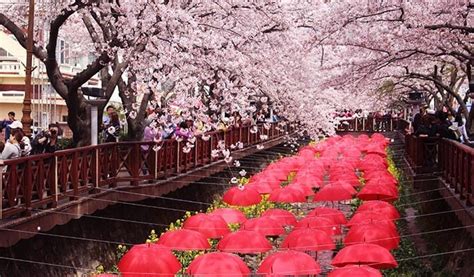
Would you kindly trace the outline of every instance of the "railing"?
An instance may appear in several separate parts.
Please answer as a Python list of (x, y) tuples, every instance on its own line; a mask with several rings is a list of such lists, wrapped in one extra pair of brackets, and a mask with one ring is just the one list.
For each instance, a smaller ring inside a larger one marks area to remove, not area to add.
[(397, 130), (403, 130), (407, 126), (402, 126), (405, 122), (396, 118), (380, 118), (368, 117), (366, 118), (357, 118), (351, 119), (341, 120), (337, 127), (337, 131), (342, 132), (391, 132)]
[(438, 144), (439, 138), (434, 137), (419, 137), (412, 135), (406, 135), (405, 138), (405, 147), (407, 155), (407, 159), (415, 173), (424, 173), (438, 171)]
[[(164, 179), (173, 174), (179, 174), (198, 167), (217, 161), (218, 159), (211, 156), (211, 151), (216, 148), (218, 141), (223, 140), (227, 147), (242, 142), (245, 148), (269, 140), (275, 139), (293, 131), (294, 127), (290, 124), (279, 127), (275, 124), (269, 124), (265, 126), (258, 126), (259, 132), (253, 134), (249, 126), (233, 127), (224, 132), (218, 131), (208, 133), (210, 139), (204, 140), (201, 135), (196, 137), (195, 145), (187, 154), (183, 149), (186, 141), (165, 140), (157, 144), (153, 142), (127, 142), (111, 143), (65, 150), (50, 154), (37, 155), (0, 162), (0, 172), (3, 172), (0, 181), (0, 193), (2, 201), (0, 215), (4, 219), (31, 215), (33, 211), (55, 207), (100, 191), (105, 188), (128, 186), (139, 186), (146, 181)], [(262, 140), (261, 134), (269, 136), (266, 140)]]
[(460, 199), (466, 201), (466, 205), (470, 206), (474, 204), (473, 198), (474, 184), (474, 149), (455, 141), (447, 139), (423, 137), (418, 137), (411, 135), (405, 137), (405, 144), (408, 161), (414, 173), (419, 174), (437, 172), (452, 189), (458, 194)]
[(439, 143), (439, 168), (442, 173), (443, 178), (455, 191), (460, 196), (461, 200), (466, 200), (466, 204), (470, 206), (474, 204), (473, 198), (474, 184), (474, 148), (467, 146), (455, 141), (446, 139), (442, 139)]

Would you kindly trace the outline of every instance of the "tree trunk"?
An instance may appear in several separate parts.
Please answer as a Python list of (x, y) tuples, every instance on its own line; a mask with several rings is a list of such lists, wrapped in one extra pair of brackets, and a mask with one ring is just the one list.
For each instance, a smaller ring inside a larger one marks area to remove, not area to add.
[(74, 93), (69, 93), (70, 98), (69, 96), (66, 100), (66, 104), (68, 109), (68, 124), (73, 134), (73, 142), (75, 146), (83, 146), (90, 145), (91, 129), (90, 107), (84, 100), (82, 96)]

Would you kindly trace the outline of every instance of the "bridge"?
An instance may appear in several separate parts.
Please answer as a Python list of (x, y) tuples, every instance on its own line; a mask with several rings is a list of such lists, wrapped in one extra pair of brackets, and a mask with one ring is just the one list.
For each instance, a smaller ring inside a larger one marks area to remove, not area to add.
[(53, 154), (42, 154), (0, 162), (0, 172), (3, 172), (0, 181), (0, 193), (2, 200), (0, 215), (0, 247), (7, 247), (13, 245), (21, 239), (32, 237), (39, 231), (45, 232), (57, 225), (61, 225), (116, 203), (138, 201), (148, 198), (159, 197), (195, 181), (220, 171), (227, 166), (223, 159), (212, 155), (212, 150), (217, 148), (219, 141), (224, 141), (227, 149), (241, 141), (243, 148), (232, 150), (232, 158), (237, 159), (282, 143), (286, 137), (294, 133), (296, 127), (292, 124), (261, 124), (256, 131), (250, 126), (232, 127), (225, 131), (216, 131), (207, 133), (205, 138), (198, 136), (191, 151), (187, 153), (183, 149), (185, 143), (172, 139), (164, 140), (160, 143), (150, 142), (124, 142), (104, 144), (58, 151)]

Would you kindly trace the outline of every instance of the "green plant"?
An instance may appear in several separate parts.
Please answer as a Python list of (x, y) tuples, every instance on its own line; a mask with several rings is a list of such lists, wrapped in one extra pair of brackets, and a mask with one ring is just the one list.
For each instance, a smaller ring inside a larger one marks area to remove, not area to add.
[(69, 149), (74, 147), (74, 144), (72, 139), (70, 138), (60, 138), (62, 139), (58, 139), (58, 143), (59, 149)]

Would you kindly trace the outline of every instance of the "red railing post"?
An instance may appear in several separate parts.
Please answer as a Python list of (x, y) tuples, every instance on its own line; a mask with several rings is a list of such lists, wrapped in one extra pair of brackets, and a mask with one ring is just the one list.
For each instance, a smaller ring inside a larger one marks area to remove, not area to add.
[(92, 182), (95, 189), (97, 190), (99, 186), (100, 174), (101, 170), (100, 172), (99, 165), (100, 167), (99, 158), (99, 150), (97, 146), (96, 146), (93, 151), (93, 156), (91, 161), (92, 165), (91, 166)]
[(155, 144), (151, 145), (150, 146), (149, 151), (152, 151), (153, 155), (154, 162), (153, 169), (153, 175), (155, 180), (158, 179), (159, 169), (159, 151), (161, 151), (162, 150), (156, 151), (155, 152), (155, 147), (154, 149)]
[[(72, 199), (76, 200), (78, 195), (79, 195), (78, 173), (78, 151), (74, 152), (72, 156), (71, 167), (71, 173), (70, 171), (72, 185), (73, 187), (73, 192), (74, 196)], [(67, 164), (63, 170), (63, 174), (67, 175), (68, 174), (67, 169)], [(67, 160), (67, 156), (65, 156), (66, 162)], [(66, 183), (67, 183), (67, 177), (66, 178), (65, 176)]]
[(474, 205), (473, 197), (474, 187), (474, 153), (472, 152), (471, 152), (468, 159), (469, 160), (468, 171), (467, 169), (468, 190), (466, 202), (467, 205), (470, 206)]
[(53, 196), (53, 207), (57, 207), (57, 205), (59, 201), (59, 193), (58, 174), (58, 158), (56, 155), (52, 157), (53, 161), (52, 167), (50, 170), (52, 174), (51, 188), (51, 192)]
[(140, 173), (140, 165), (145, 161), (142, 161), (142, 156), (140, 152), (140, 144), (136, 143), (134, 143), (131, 150), (132, 152), (130, 158), (130, 172), (133, 179), (131, 183), (132, 186), (136, 186), (140, 183), (138, 181)]
[(180, 150), (179, 152), (180, 147), (180, 143), (181, 142), (177, 141), (176, 146), (176, 160), (175, 158), (176, 166), (176, 173), (180, 173)]
[(24, 182), (24, 192), (23, 190), (25, 205), (25, 215), (30, 217), (31, 213), (32, 192), (33, 191), (32, 172), (32, 162), (33, 161), (29, 160), (26, 163), (26, 167), (22, 170), (24, 170), (23, 174)]
[(0, 198), (1, 202), (0, 207), (0, 220), (3, 219), (3, 206), (4, 200), (3, 202), (4, 196), (3, 184), (4, 174), (4, 167), (3, 160), (0, 160)]

